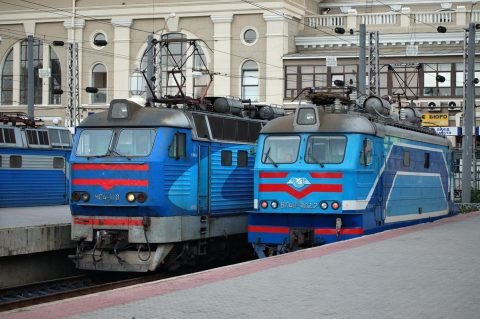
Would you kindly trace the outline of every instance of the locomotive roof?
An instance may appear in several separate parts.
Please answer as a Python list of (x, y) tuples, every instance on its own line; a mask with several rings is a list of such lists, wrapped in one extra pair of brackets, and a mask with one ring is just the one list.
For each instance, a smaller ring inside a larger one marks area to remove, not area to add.
[[(126, 100), (113, 100), (108, 111), (93, 114), (87, 117), (78, 127), (157, 127), (162, 126), (167, 127), (190, 128), (192, 127), (185, 113), (180, 110), (176, 109), (149, 107), (144, 107), (132, 101)], [(126, 104), (128, 111), (128, 115), (124, 118), (112, 117), (112, 107), (117, 103), (121, 103)]]
[(265, 125), (261, 132), (262, 134), (312, 133), (316, 132), (323, 133), (354, 133), (374, 135), (379, 137), (390, 136), (431, 143), (439, 145), (450, 146), (450, 142), (445, 137), (437, 135), (430, 134), (392, 125), (375, 122), (360, 113), (333, 113), (320, 111), (319, 114), (320, 125), (315, 131), (305, 128), (303, 130), (301, 125), (294, 125), (295, 118), (294, 114), (276, 119), (269, 122)]

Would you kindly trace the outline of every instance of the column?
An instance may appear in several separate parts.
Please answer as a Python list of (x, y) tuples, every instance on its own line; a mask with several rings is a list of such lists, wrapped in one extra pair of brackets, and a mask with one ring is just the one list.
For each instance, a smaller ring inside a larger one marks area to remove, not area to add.
[(20, 86), (21, 78), (20, 80), (21, 72), (21, 65), (20, 67), (21, 61), (21, 42), (16, 42), (13, 47), (13, 80), (12, 87), (13, 85), (12, 98), (12, 105), (19, 105), (20, 101)]
[(128, 82), (129, 84), (130, 68), (130, 28), (132, 24), (132, 19), (112, 19), (112, 24), (114, 27), (114, 48), (113, 89), (113, 99), (128, 98), (130, 95)]
[[(267, 63), (265, 67), (266, 71), (265, 75), (260, 74), (260, 78), (265, 77), (269, 80), (267, 81), (261, 80), (259, 84), (265, 83), (265, 91), (260, 84), (260, 99), (266, 101), (264, 102), (283, 105), (284, 87), (283, 55), (288, 53), (288, 22), (281, 16), (269, 13), (265, 13), (263, 16), (266, 23), (266, 59)], [(266, 92), (264, 96), (262, 96), (262, 92)]]
[(214, 65), (213, 72), (220, 74), (227, 74), (227, 76), (215, 76), (215, 80), (213, 82), (213, 91), (208, 95), (225, 96), (231, 95), (231, 80), (230, 76), (232, 72), (231, 69), (231, 24), (233, 20), (233, 15), (228, 16), (211, 16), (211, 19), (214, 24), (214, 33), (213, 37), (214, 41)]
[[(45, 77), (47, 78), (42, 78), (42, 104), (44, 105), (48, 105), (50, 101), (49, 99), (50, 97), (50, 93), (53, 88), (49, 88), (50, 82), (50, 77)], [(41, 68), (46, 69), (51, 68), (50, 61), (50, 54), (49, 45), (46, 43), (42, 43), (43, 57), (43, 62), (42, 60), (43, 67)]]

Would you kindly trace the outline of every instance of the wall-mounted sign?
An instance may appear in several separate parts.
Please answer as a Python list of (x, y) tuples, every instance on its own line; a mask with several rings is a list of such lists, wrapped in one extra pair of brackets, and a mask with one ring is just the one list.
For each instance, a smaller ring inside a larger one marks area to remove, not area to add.
[(337, 66), (337, 57), (333, 56), (327, 56), (326, 59), (326, 66), (328, 67), (332, 67)]
[(47, 78), (51, 77), (51, 69), (49, 68), (41, 68), (43, 69), (39, 69), (38, 72), (40, 78)]
[(448, 114), (444, 113), (441, 113), (437, 114), (426, 114), (422, 115), (422, 126), (427, 127), (447, 127), (449, 123), (448, 122)]
[(446, 136), (461, 136), (462, 134), (462, 128), (460, 127), (433, 127), (433, 128), (438, 134)]

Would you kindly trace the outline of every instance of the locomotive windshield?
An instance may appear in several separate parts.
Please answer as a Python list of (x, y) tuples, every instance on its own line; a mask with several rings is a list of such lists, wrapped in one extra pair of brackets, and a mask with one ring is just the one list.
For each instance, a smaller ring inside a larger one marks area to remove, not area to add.
[(346, 137), (340, 136), (310, 136), (308, 140), (307, 145), (305, 157), (305, 162), (310, 163), (324, 164), (331, 163), (331, 164), (343, 162), (345, 152), (346, 142)]
[(113, 130), (107, 129), (91, 129), (82, 131), (79, 140), (76, 150), (76, 156), (104, 156), (108, 154), (109, 148), (110, 143), (113, 135)]
[(124, 129), (120, 131), (120, 132), (117, 144), (114, 150), (119, 154), (127, 156), (145, 156), (150, 154), (153, 144), (155, 136), (155, 129)]
[(76, 156), (93, 156), (97, 157), (102, 156), (147, 156), (151, 152), (155, 137), (155, 129), (123, 129), (115, 133), (118, 137), (115, 146), (113, 146), (112, 141), (114, 134), (113, 130), (101, 129), (88, 129), (81, 132), (76, 152)]
[(270, 163), (275, 165), (278, 164), (284, 164), (293, 163), (297, 160), (299, 147), (300, 143), (300, 136), (270, 136), (265, 139), (263, 151), (262, 156), (262, 163)]

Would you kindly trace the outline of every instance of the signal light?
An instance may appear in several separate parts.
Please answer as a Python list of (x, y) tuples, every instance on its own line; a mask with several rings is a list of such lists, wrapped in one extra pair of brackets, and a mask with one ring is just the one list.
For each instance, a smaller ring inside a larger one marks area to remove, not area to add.
[(134, 193), (130, 192), (131, 193), (127, 193), (126, 198), (129, 203), (133, 203), (136, 199), (136, 197)]
[(78, 192), (73, 192), (71, 197), (74, 202), (78, 202), (80, 200), (81, 196), (82, 195)]
[(137, 196), (137, 201), (140, 203), (144, 203), (146, 201), (147, 197), (145, 193), (138, 193)]
[(276, 201), (272, 201), (271, 206), (273, 209), (279, 208), (278, 207), (278, 203)]
[(331, 205), (332, 209), (337, 210), (340, 206), (340, 204), (339, 203), (335, 201), (335, 203), (334, 201)]
[(265, 201), (261, 201), (261, 208), (266, 209), (268, 207), (268, 203)]
[(320, 208), (324, 210), (328, 208), (328, 203), (326, 201), (322, 201), (320, 204)]

